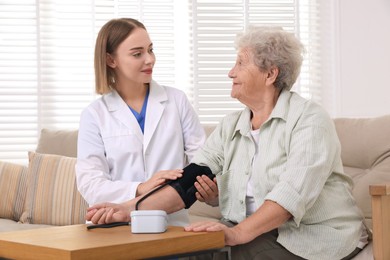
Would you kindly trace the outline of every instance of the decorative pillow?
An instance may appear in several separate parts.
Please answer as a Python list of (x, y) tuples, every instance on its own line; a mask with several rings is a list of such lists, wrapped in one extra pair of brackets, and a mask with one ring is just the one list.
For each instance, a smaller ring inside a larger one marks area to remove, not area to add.
[(76, 158), (47, 154), (41, 154), (33, 152), (29, 152), (29, 169), (27, 195), (23, 213), (20, 219), (22, 223), (40, 224), (57, 225), (68, 225), (85, 223), (85, 214), (88, 206), (86, 202), (78, 191), (76, 186), (75, 171)]
[(1, 193), (0, 200), (0, 218), (11, 219), (15, 221), (18, 221), (23, 211), (24, 202), (26, 197), (28, 168), (25, 166), (7, 162), (0, 162), (0, 189)]
[(77, 157), (77, 144), (78, 130), (56, 130), (42, 129), (40, 135), (39, 141), (36, 150), (37, 153), (46, 154), (53, 154), (71, 157)]

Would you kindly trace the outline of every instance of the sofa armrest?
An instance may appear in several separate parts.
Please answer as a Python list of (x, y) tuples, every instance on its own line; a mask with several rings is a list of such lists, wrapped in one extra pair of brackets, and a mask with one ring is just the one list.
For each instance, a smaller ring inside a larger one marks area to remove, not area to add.
[(379, 260), (390, 259), (390, 248), (388, 245), (390, 238), (390, 184), (384, 184), (380, 185), (370, 185), (369, 189), (371, 197), (372, 210), (373, 232), (373, 241), (374, 259)]

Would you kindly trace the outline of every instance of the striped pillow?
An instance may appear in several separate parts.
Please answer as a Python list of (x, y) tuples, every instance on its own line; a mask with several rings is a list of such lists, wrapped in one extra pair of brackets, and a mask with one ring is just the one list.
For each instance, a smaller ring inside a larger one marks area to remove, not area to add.
[(85, 223), (85, 215), (88, 205), (77, 190), (75, 176), (75, 164), (77, 159), (75, 158), (49, 154), (42, 154), (33, 152), (29, 152), (29, 170), (27, 195), (23, 213), (20, 220), (23, 223), (57, 225), (68, 225)]
[(11, 219), (18, 222), (23, 210), (24, 202), (26, 197), (28, 168), (25, 166), (7, 162), (0, 162), (0, 189), (1, 193), (0, 200), (0, 218)]

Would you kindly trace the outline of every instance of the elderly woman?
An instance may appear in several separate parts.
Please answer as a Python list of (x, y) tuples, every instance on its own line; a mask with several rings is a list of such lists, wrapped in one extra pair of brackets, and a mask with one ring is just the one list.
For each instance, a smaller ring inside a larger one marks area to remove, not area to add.
[[(210, 178), (216, 174), (219, 191), (219, 204), (223, 218), (220, 223), (210, 222), (195, 223), (185, 228), (189, 231), (224, 231), (226, 244), (232, 246), (232, 259), (350, 259), (360, 251), (367, 242), (367, 233), (363, 223), (363, 217), (351, 194), (351, 181), (343, 172), (340, 154), (340, 145), (332, 120), (322, 108), (313, 102), (306, 100), (290, 90), (299, 75), (302, 58), (303, 47), (295, 36), (278, 28), (262, 27), (251, 27), (237, 38), (238, 59), (228, 75), (233, 80), (231, 95), (246, 106), (244, 110), (230, 114), (224, 118), (192, 160), (192, 164), (184, 169), (183, 177), (161, 190), (159, 196), (152, 196), (143, 203), (143, 209), (163, 209), (169, 212), (190, 206), (195, 200), (195, 186), (205, 201), (212, 201), (216, 192), (207, 193), (208, 189), (216, 190), (216, 185), (205, 176), (196, 177), (206, 172)], [(98, 223), (128, 219), (129, 210), (134, 209), (134, 200), (122, 205), (101, 204), (91, 208), (86, 218)], [(166, 197), (168, 203), (160, 199)], [(199, 180), (196, 184), (189, 182)]]

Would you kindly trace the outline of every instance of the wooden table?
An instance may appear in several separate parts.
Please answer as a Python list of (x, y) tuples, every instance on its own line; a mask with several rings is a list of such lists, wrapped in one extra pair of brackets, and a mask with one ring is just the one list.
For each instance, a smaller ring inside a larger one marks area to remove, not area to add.
[(0, 233), (0, 258), (3, 257), (14, 259), (84, 259), (142, 259), (184, 254), (195, 252), (211, 250), (224, 248), (224, 236), (223, 232), (185, 232), (182, 227), (177, 227), (169, 226), (166, 232), (158, 234), (132, 234), (130, 226), (123, 226), (106, 229), (101, 228), (89, 230), (86, 229), (86, 224), (57, 227)]

